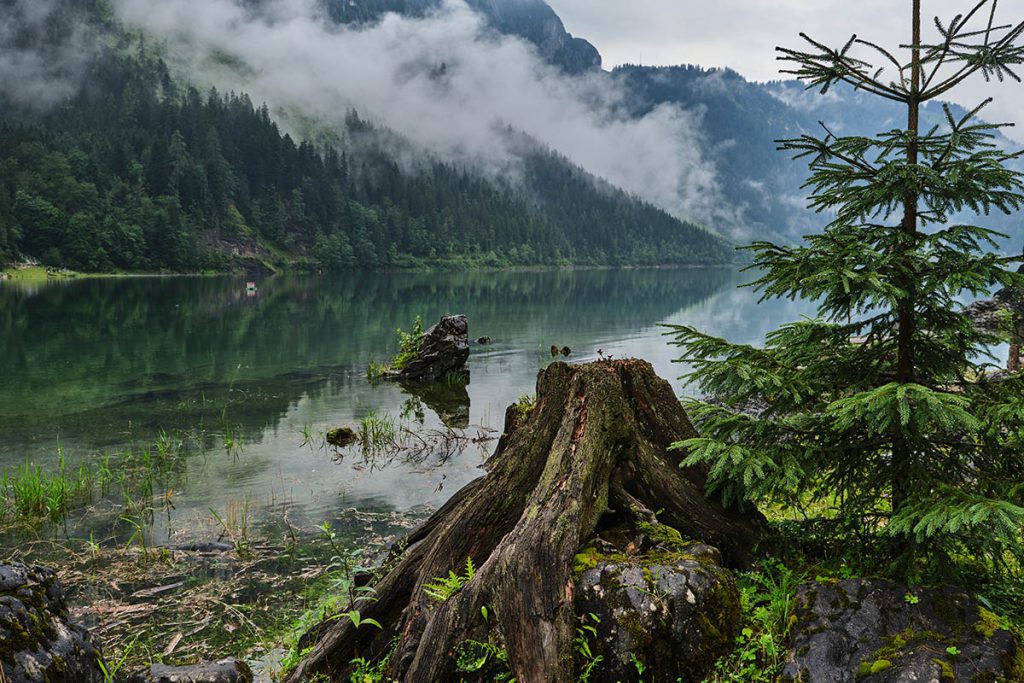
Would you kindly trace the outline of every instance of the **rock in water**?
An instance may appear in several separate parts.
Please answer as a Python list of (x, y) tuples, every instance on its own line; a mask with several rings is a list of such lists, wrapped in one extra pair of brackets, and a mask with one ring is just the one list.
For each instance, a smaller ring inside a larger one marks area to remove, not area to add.
[(468, 318), (464, 315), (449, 315), (441, 318), (439, 322), (424, 333), (416, 358), (408, 363), (398, 372), (388, 378), (403, 381), (433, 382), (443, 378), (450, 373), (456, 373), (463, 370), (470, 353), (468, 334)]
[(70, 622), (63, 588), (52, 570), (37, 566), (30, 567), (19, 563), (7, 564), (0, 564), (0, 666), (4, 674), (0, 679), (10, 683), (101, 683), (104, 679), (99, 663), (102, 658), (100, 649), (86, 629)]
[(325, 435), (325, 439), (328, 444), (341, 448), (347, 447), (359, 440), (358, 434), (352, 428), (344, 427), (329, 430)]
[(792, 633), (792, 649), (782, 680), (806, 683), (868, 683), (982, 681), (1009, 683), (1024, 681), (1024, 650), (1018, 637), (1003, 628), (999, 617), (981, 607), (967, 594), (955, 588), (909, 589), (904, 585), (882, 580), (861, 579), (807, 584), (799, 588), (796, 604), (796, 621)]
[[(731, 651), (742, 624), (740, 598), (732, 573), (720, 566), (721, 556), (715, 548), (696, 544), (690, 548), (645, 557), (599, 560), (594, 568), (585, 570), (575, 584), (575, 608), (582, 624), (596, 629), (596, 636), (588, 646), (602, 658), (591, 671), (588, 680), (599, 683), (636, 680), (638, 672), (633, 657), (645, 666), (643, 680), (652, 682), (699, 681), (704, 679), (719, 658)], [(589, 555), (581, 554), (581, 562), (586, 562)]]
[(253, 683), (253, 674), (246, 662), (231, 660), (225, 660), (214, 663), (207, 663), (189, 666), (175, 667), (160, 665), (154, 665), (149, 669), (134, 674), (128, 683)]

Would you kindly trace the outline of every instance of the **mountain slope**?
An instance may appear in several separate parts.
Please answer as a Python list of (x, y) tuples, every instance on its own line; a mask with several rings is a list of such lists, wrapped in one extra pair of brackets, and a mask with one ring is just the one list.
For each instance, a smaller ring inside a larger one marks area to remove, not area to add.
[[(544, 0), (466, 0), (468, 5), (482, 14), (494, 30), (503, 34), (520, 37), (533, 44), (544, 59), (571, 74), (577, 74), (601, 67), (601, 57), (597, 49), (587, 41), (569, 34), (555, 11)], [(340, 23), (357, 23), (377, 20), (387, 11), (409, 16), (418, 16), (442, 6), (444, 0), (319, 0), (331, 18)]]
[(161, 59), (144, 41), (122, 32), (96, 1), (65, 0), (42, 36), (24, 30), (24, 45), (56, 44), (89, 25), (92, 35), (85, 86), (53, 110), (26, 109), (9, 97), (0, 98), (0, 259), (29, 254), (51, 265), (87, 270), (128, 269), (220, 269), (237, 265), (303, 265), (307, 267), (400, 267), (428, 263), (487, 264), (598, 264), (723, 263), (733, 258), (729, 246), (700, 227), (679, 221), (651, 205), (604, 184), (550, 151), (524, 139), (523, 172), (517, 182), (483, 177), (479, 172), (419, 155), (414, 168), (392, 157), (405, 144), (399, 135), (375, 129), (353, 113), (330, 140), (315, 144), (282, 134), (266, 107), (255, 107), (245, 95), (203, 94), (178, 84)]
[[(838, 134), (871, 135), (905, 126), (905, 113), (896, 102), (880, 101), (850, 87), (836, 87), (825, 97), (795, 81), (752, 83), (733, 71), (692, 66), (650, 67), (627, 65), (615, 69), (611, 76), (630, 91), (629, 103), (633, 116), (641, 116), (666, 103), (703, 114), (700, 121), (726, 197), (738, 210), (739, 219), (735, 224), (719, 226), (738, 243), (764, 239), (795, 243), (804, 235), (819, 232), (829, 218), (806, 210), (806, 192), (801, 188), (807, 177), (806, 164), (778, 151), (776, 140), (806, 134), (823, 135), (822, 124)], [(1020, 217), (994, 214), (983, 219), (985, 224), (1011, 236), (1006, 247), (1018, 245), (1024, 238)], [(931, 102), (922, 109), (922, 127), (946, 125), (941, 103)], [(949, 105), (955, 117), (967, 114), (961, 106)], [(999, 137), (999, 144), (1014, 147), (1009, 140)], [(967, 220), (978, 220), (977, 216), (961, 216)]]

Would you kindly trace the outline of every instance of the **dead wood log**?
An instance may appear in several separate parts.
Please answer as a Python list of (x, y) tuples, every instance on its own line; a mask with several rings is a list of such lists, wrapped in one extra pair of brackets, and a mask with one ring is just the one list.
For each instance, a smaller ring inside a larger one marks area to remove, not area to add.
[[(329, 619), (314, 629), (306, 642), (313, 648), (287, 680), (298, 683), (320, 673), (335, 681), (345, 680), (354, 657), (388, 658), (391, 677), (409, 683), (470, 680), (455, 671), (458, 652), (467, 641), (499, 643), (518, 683), (561, 683), (575, 680), (573, 646), (577, 621), (574, 610), (572, 564), (582, 545), (596, 533), (603, 518), (617, 514), (649, 523), (653, 516), (687, 536), (719, 547), (728, 565), (745, 566), (762, 530), (763, 518), (755, 511), (744, 513), (724, 509), (720, 503), (705, 496), (706, 472), (700, 468), (679, 468), (685, 454), (667, 449), (670, 444), (697, 434), (669, 384), (657, 376), (648, 362), (624, 359), (573, 366), (557, 362), (539, 374), (536, 405), (530, 409), (512, 405), (506, 413), (506, 430), (487, 466), (488, 473), (459, 492), (410, 538), (407, 547), (374, 586), (375, 601), (361, 605), (361, 617), (378, 621), (385, 628), (356, 627), (349, 618)], [(432, 582), (464, 567), (469, 557), (478, 568), (472, 581), (439, 605), (424, 589)]]

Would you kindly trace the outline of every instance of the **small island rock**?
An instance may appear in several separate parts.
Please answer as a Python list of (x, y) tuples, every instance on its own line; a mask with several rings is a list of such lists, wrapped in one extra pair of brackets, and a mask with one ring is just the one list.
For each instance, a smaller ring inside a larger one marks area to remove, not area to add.
[(463, 371), (470, 354), (468, 334), (468, 318), (464, 315), (445, 315), (440, 321), (425, 332), (420, 343), (416, 358), (410, 361), (398, 372), (388, 376), (388, 379), (411, 382), (432, 382), (437, 381), (452, 373), (457, 373)]
[(358, 434), (352, 428), (346, 427), (333, 429), (328, 431), (325, 436), (326, 442), (331, 445), (340, 448), (346, 447), (354, 443), (359, 440)]

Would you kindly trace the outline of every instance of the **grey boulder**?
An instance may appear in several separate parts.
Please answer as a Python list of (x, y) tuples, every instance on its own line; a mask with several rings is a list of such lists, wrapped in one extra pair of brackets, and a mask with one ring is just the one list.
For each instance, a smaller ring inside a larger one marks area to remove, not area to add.
[(135, 674), (129, 679), (129, 683), (253, 683), (253, 673), (244, 661), (228, 660), (224, 661), (177, 667), (158, 665), (154, 665), (148, 669)]
[(613, 556), (605, 560), (593, 555), (597, 565), (582, 572), (575, 585), (575, 610), (581, 620), (582, 636), (590, 639), (588, 627), (597, 631), (590, 646), (593, 654), (602, 657), (590, 673), (588, 680), (597, 683), (638, 680), (638, 663), (644, 670), (642, 680), (651, 683), (703, 680), (718, 659), (732, 649), (742, 621), (739, 594), (732, 574), (722, 567), (719, 551), (708, 546), (695, 544), (675, 552), (661, 552), (625, 559)]
[(861, 579), (808, 583), (798, 589), (791, 647), (782, 680), (806, 683), (872, 683), (974, 681), (989, 683), (1021, 683), (1024, 679), (1024, 655), (1019, 638), (994, 615), (961, 590), (947, 587), (909, 589), (902, 584), (881, 580)]
[(10, 683), (99, 683), (105, 680), (100, 666), (102, 655), (100, 648), (86, 629), (70, 622), (64, 591), (54, 572), (47, 568), (16, 563), (1, 563), (0, 568), (0, 663), (3, 673), (0, 679)]

